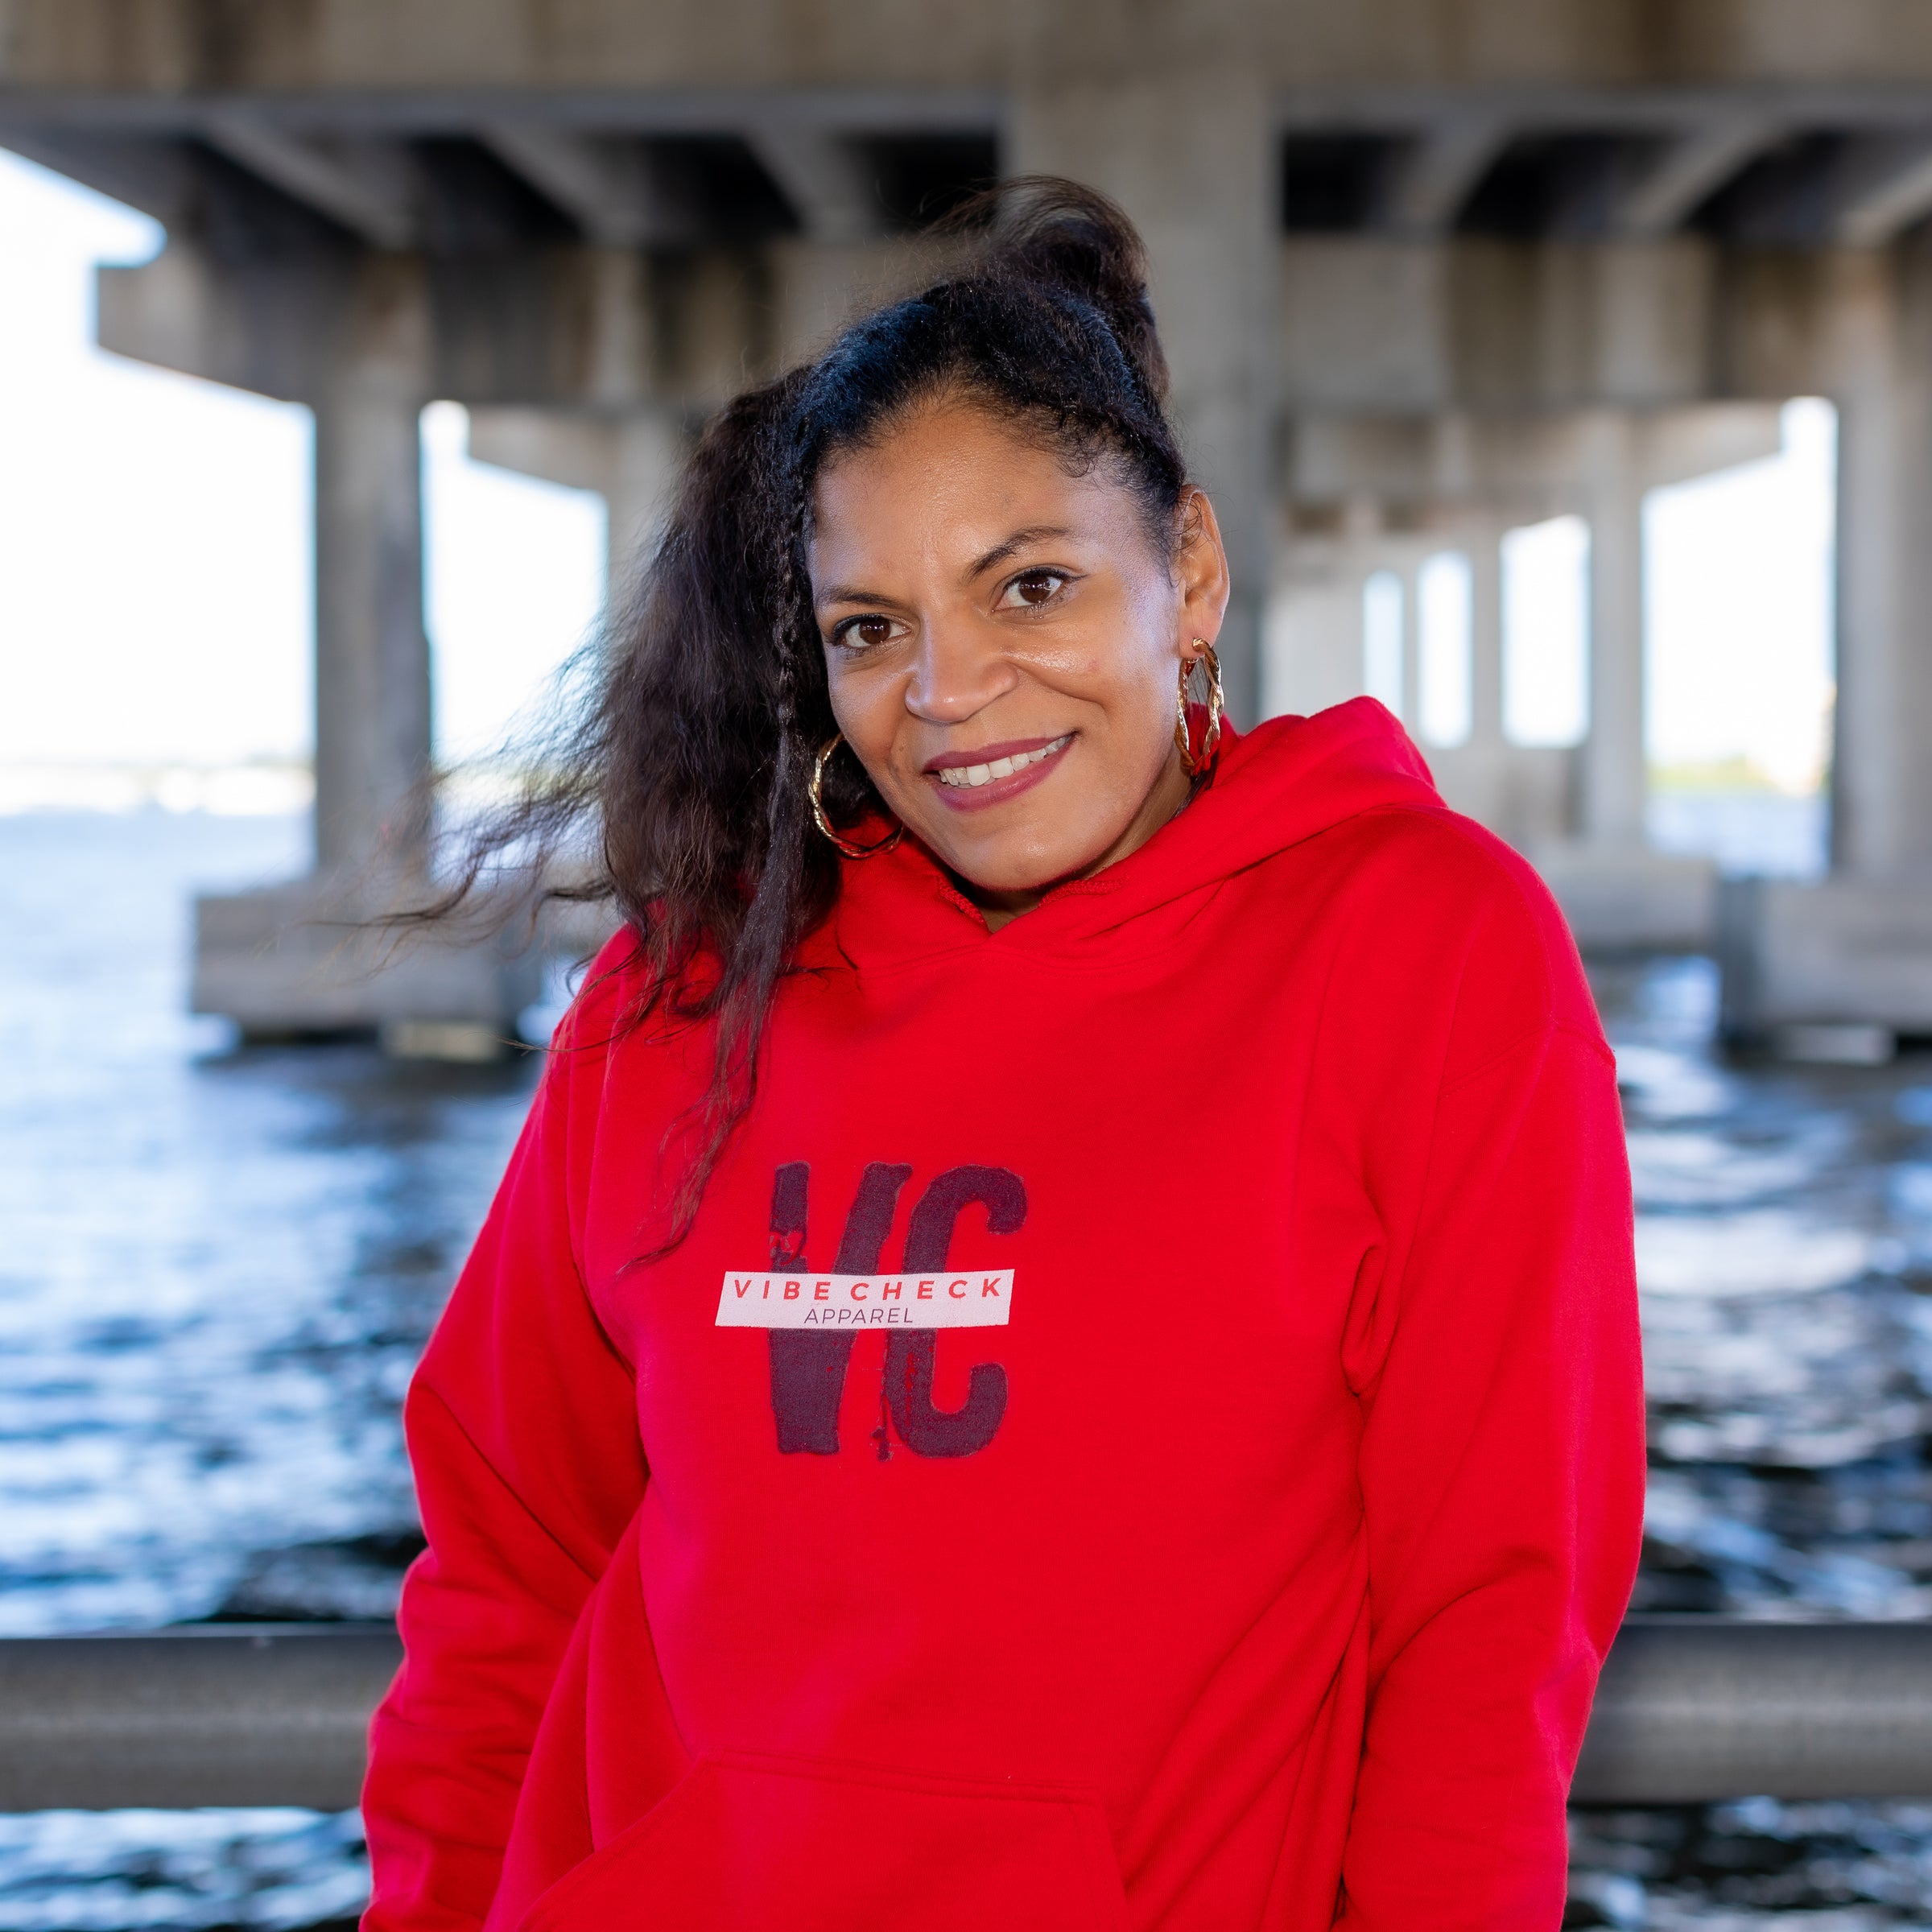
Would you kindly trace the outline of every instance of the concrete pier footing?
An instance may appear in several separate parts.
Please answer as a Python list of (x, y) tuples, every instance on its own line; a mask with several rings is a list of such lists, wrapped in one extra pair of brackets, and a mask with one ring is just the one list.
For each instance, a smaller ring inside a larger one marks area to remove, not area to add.
[(1599, 953), (1645, 951), (1700, 952), (1710, 951), (1716, 935), (1719, 878), (1716, 865), (1707, 859), (1658, 852), (1640, 844), (1574, 840), (1532, 847), (1530, 855), (1564, 913), (1580, 949)]
[(248, 1038), (270, 1040), (374, 1030), (396, 1052), (431, 1058), (481, 1059), (514, 1042), (517, 1016), (542, 995), (546, 938), (526, 916), (511, 916), (493, 933), (488, 910), (447, 930), (419, 933), (379, 922), (389, 908), (421, 902), (430, 889), (378, 890), (369, 880), (324, 874), (240, 894), (202, 897), (196, 901), (192, 1009), (231, 1018)]
[(1772, 1049), (1803, 1059), (1883, 1059), (1895, 1039), (1932, 1039), (1932, 873), (1886, 878), (1841, 877), (1808, 884), (1760, 879), (1726, 881), (1719, 897), (1719, 952), (1722, 973), (1721, 1028), (1733, 1044)]

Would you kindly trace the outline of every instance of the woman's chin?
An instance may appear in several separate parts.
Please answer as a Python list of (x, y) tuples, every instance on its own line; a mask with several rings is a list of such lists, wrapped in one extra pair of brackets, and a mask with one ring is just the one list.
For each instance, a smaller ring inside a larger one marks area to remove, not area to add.
[[(972, 894), (999, 900), (1034, 899), (1092, 865), (1095, 857), (1059, 840), (1015, 848), (1017, 840), (969, 842), (954, 839), (941, 842), (928, 838), (927, 844)], [(997, 842), (1005, 849), (988, 849)]]

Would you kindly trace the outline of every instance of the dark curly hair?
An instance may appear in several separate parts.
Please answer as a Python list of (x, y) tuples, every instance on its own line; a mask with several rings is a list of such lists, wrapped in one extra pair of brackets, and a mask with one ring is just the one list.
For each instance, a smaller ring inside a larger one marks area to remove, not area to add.
[[(737, 397), (708, 424), (687, 463), (661, 538), (603, 638), (597, 691), (553, 757), (514, 804), (472, 828), (453, 887), (431, 914), (452, 912), (513, 854), (549, 898), (609, 902), (633, 934), (646, 992), (626, 1024), (658, 1009), (674, 1022), (715, 1022), (713, 1077), (671, 1210), (667, 1251), (687, 1231), (708, 1176), (754, 1096), (759, 1047), (776, 989), (799, 939), (826, 917), (837, 898), (842, 861), (812, 827), (806, 790), (816, 749), (836, 732), (806, 564), (815, 476), (830, 458), (877, 440), (909, 411), (942, 396), (980, 406), (1040, 442), (1078, 474), (1104, 462), (1136, 496), (1156, 543), (1170, 550), (1187, 473), (1165, 409), (1168, 374), (1146, 292), (1144, 246), (1122, 211), (1099, 193), (1064, 180), (1034, 176), (993, 188), (949, 216), (944, 229), (963, 252), (947, 279), (853, 323), (817, 358)], [(856, 759), (828, 767), (823, 789), (828, 817), (848, 824), (884, 809)], [(586, 873), (558, 883), (554, 857), (580, 840), (595, 854)]]

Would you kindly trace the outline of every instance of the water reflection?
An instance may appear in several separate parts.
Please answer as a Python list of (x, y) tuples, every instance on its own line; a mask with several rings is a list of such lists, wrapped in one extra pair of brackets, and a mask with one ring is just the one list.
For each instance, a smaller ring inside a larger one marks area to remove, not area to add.
[(1776, 1616), (1914, 1617), (1932, 1612), (1932, 1496), (1921, 1447), (1932, 1381), (1932, 1304), (1919, 1269), (1932, 1251), (1932, 1191), (1918, 1180), (1932, 1134), (1932, 1066), (1911, 1058), (1880, 1070), (1723, 1065), (1711, 1056), (1716, 983), (1708, 963), (1693, 960), (1600, 970), (1594, 976), (1618, 1053), (1636, 1189), (1653, 1458), (1645, 1566), (1637, 1606)]
[(1880, 1932), (1932, 1924), (1932, 1806), (1923, 1802), (1780, 1804), (1759, 1798), (1723, 1806), (1579, 1814), (1572, 1818), (1573, 1877), (1567, 1926), (1607, 1926), (1637, 1932)]
[[(400, 1067), (363, 1047), (236, 1051), (222, 1027), (183, 1017), (188, 893), (293, 871), (301, 857), (295, 823), (153, 815), (0, 819), (0, 1633), (221, 1616), (383, 1615), (415, 1534), (395, 1409), (404, 1381), (509, 1150), (536, 1067)], [(1872, 1069), (1728, 1066), (1711, 1049), (1716, 988), (1707, 964), (1682, 960), (1603, 969), (1595, 979), (1618, 1052), (1637, 1189), (1654, 1463), (1640, 1606), (1790, 1618), (1932, 1615), (1932, 1496), (1923, 1455), (1932, 1356), (1932, 1060)], [(1579, 1814), (1575, 1922), (1730, 1932), (1802, 1905), (1818, 1932), (1932, 1922), (1932, 1810), (1924, 1806), (1775, 1806)], [(0, 1818), (0, 1932), (130, 1926), (293, 1927), (350, 1913), (361, 1883), (355, 1821), (289, 1812)]]
[(183, 1016), (186, 904), (192, 886), (270, 876), (296, 863), (299, 828), (287, 822), (148, 815), (126, 819), (0, 819), (0, 1062), (8, 1067), (0, 1156), (0, 1634), (249, 1614), (383, 1615), (393, 1603), (396, 1563), (411, 1546), (415, 1513), (396, 1420), (398, 1396), (515, 1133), (535, 1063), (498, 1068), (398, 1067), (366, 1046), (233, 1051), (224, 1027)]
[(246, 1811), (56, 1813), (0, 1818), (0, 1924), (12, 1932), (123, 1932), (130, 1928), (200, 1932), (206, 1927), (349, 1932), (367, 1897), (366, 1868), (356, 1814), (324, 1816), (291, 1808)]

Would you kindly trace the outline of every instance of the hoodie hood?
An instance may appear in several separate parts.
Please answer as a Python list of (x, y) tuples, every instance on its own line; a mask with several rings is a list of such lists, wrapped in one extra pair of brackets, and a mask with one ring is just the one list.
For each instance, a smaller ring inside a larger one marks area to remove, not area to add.
[(1364, 696), (1309, 716), (1278, 716), (1242, 734), (1227, 726), (1210, 784), (1141, 848), (1094, 876), (1053, 887), (1036, 908), (992, 933), (927, 849), (909, 838), (888, 855), (844, 863), (840, 902), (828, 930), (839, 954), (863, 971), (919, 956), (990, 945), (1024, 951), (1058, 950), (1084, 943), (1164, 910), (1361, 813), (1385, 807), (1439, 807), (1443, 805), (1424, 759), (1399, 722), (1380, 702)]

